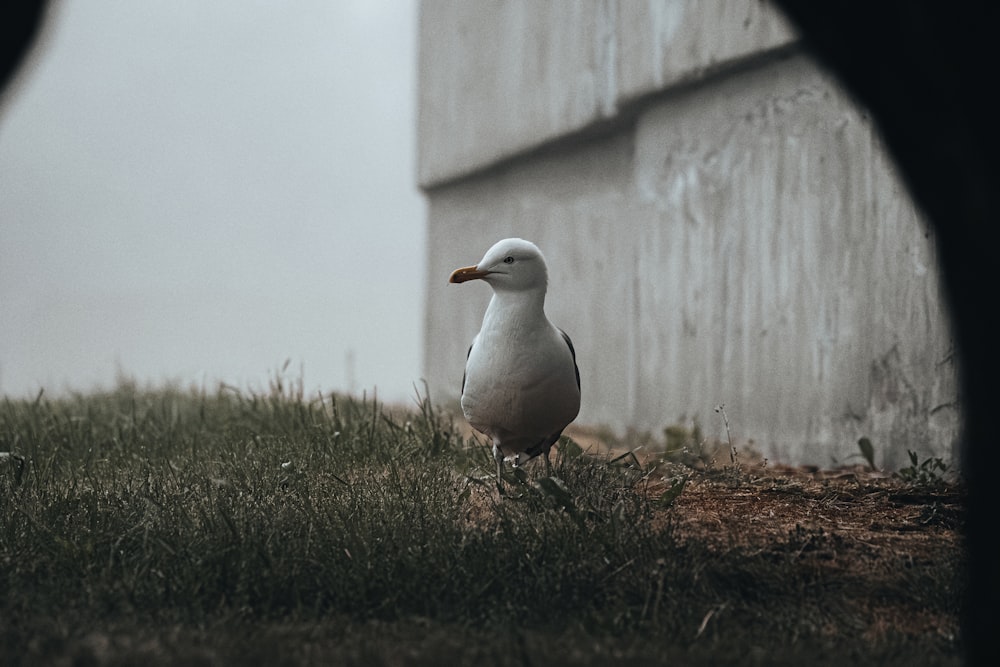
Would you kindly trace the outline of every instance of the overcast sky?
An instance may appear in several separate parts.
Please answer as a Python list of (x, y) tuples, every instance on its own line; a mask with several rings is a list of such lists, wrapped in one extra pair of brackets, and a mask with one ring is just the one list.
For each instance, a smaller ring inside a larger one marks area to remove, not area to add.
[(306, 390), (374, 390), (387, 400), (409, 400), (420, 373), (420, 324), (424, 267), (424, 202), (415, 186), (416, 0), (300, 0), (284, 3), (241, 0), (144, 0), (140, 2), (61, 2), (32, 67), (0, 115), (0, 391), (11, 396), (113, 385), (118, 372), (155, 384), (169, 381), (213, 387), (220, 381), (257, 389), (289, 359), (288, 378), (303, 375)]

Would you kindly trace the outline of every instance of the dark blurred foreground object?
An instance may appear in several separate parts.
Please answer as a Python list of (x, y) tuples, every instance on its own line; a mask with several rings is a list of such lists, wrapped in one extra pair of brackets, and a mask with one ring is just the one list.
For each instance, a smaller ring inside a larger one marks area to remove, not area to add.
[(0, 12), (0, 92), (6, 89), (37, 35), (45, 14), (47, 3), (15, 0), (3, 3)]
[(1000, 117), (995, 93), (1000, 51), (1000, 2), (945, 3), (931, 0), (893, 0), (881, 2), (835, 2), (831, 0), (775, 0), (803, 35), (806, 48), (837, 75), (848, 90), (872, 113), (913, 198), (929, 220), (937, 246), (959, 359), (960, 397), (964, 407), (963, 470), (968, 485), (967, 546), (969, 561), (968, 589), (963, 616), (963, 638), (968, 664), (1000, 665), (1000, 557), (995, 550), (994, 531), (1000, 530), (997, 510), (1000, 458), (995, 387), (1000, 379), (1000, 328), (992, 311), (1000, 298), (997, 226), (1000, 221)]

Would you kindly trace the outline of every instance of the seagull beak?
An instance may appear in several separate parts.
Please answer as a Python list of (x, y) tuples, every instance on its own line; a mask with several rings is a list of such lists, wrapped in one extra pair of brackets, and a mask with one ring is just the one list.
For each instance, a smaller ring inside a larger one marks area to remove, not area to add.
[(493, 272), (487, 271), (480, 271), (477, 266), (470, 266), (457, 269), (450, 275), (448, 282), (451, 283), (460, 283), (477, 279), (482, 279)]

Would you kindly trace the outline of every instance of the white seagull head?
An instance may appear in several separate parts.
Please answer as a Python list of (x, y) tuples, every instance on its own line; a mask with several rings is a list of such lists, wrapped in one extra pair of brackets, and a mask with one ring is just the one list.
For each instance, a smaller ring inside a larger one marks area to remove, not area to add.
[(490, 248), (478, 264), (457, 269), (450, 276), (449, 283), (461, 283), (471, 280), (480, 279), (486, 282), (496, 291), (527, 291), (540, 290), (544, 293), (547, 286), (547, 270), (543, 255), (535, 244), (519, 238), (510, 238), (499, 241)]

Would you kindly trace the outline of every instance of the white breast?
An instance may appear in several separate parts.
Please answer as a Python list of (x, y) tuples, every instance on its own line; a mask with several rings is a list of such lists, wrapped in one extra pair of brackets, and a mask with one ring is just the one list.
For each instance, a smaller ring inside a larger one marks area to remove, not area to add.
[(489, 328), (487, 322), (472, 346), (467, 363), (462, 405), (466, 418), (474, 428), (487, 435), (508, 454), (517, 453), (562, 430), (579, 412), (580, 394), (573, 354), (561, 333), (546, 320), (543, 327), (512, 329), (508, 327)]

